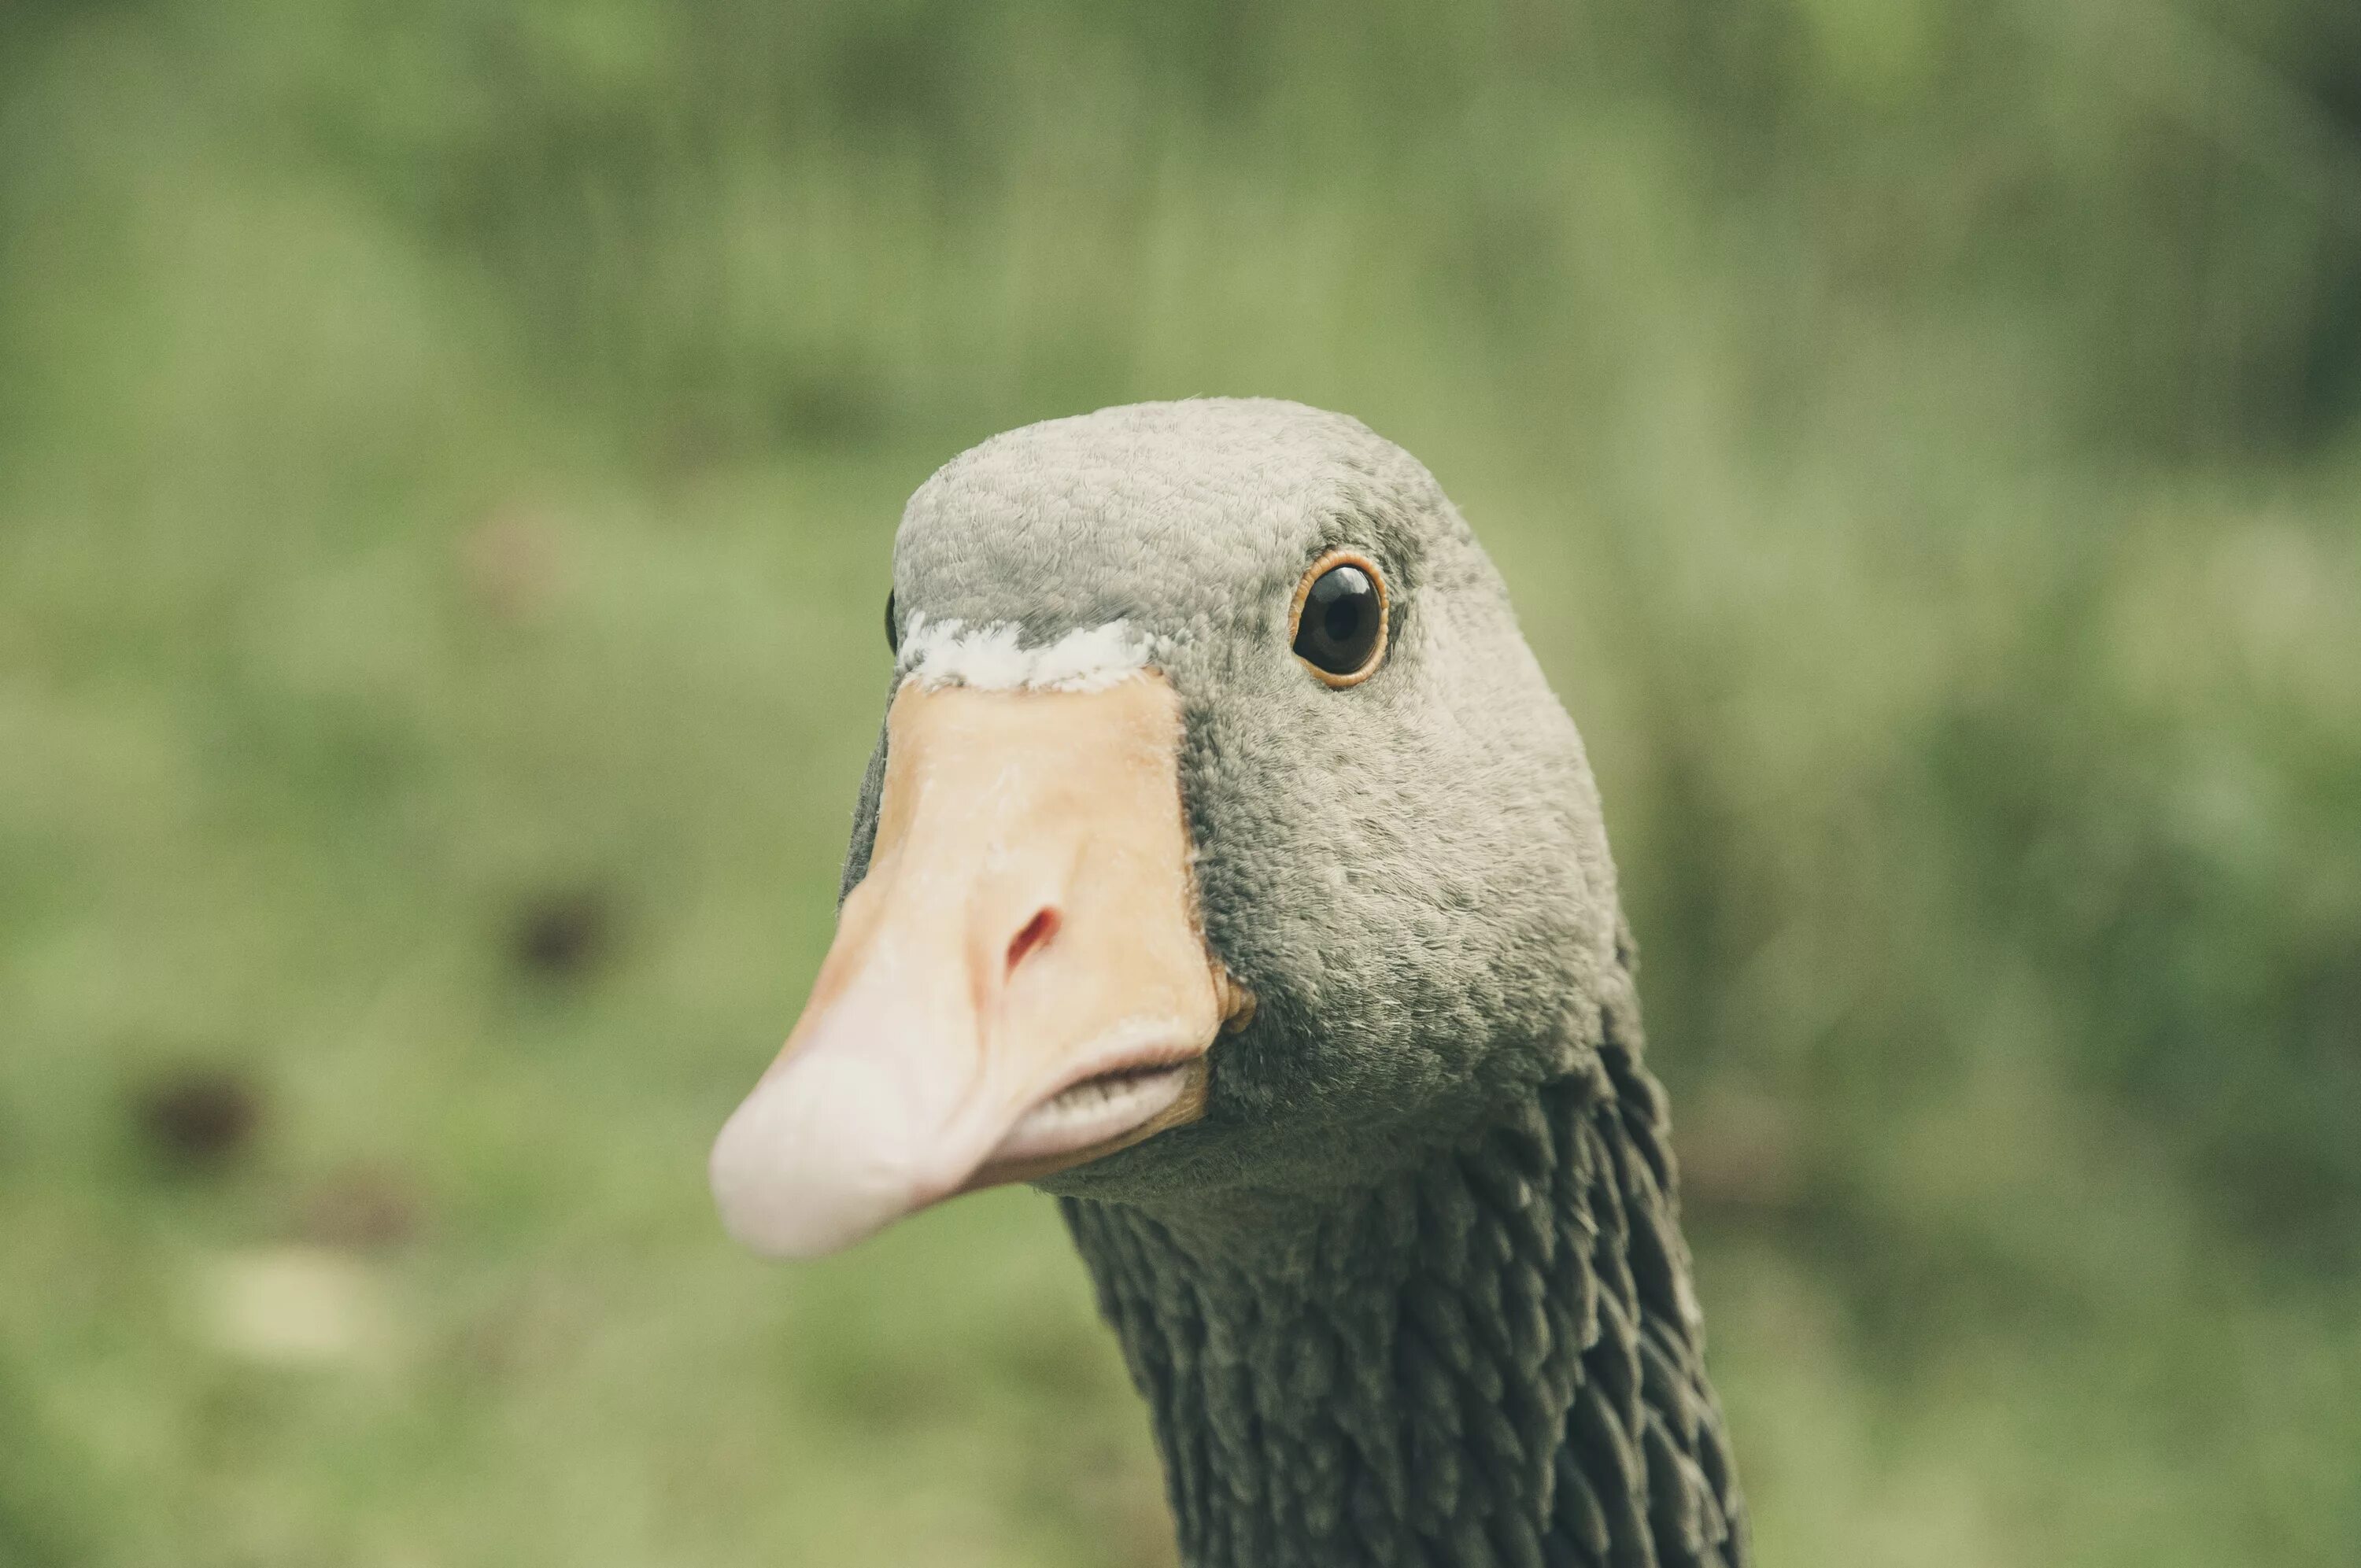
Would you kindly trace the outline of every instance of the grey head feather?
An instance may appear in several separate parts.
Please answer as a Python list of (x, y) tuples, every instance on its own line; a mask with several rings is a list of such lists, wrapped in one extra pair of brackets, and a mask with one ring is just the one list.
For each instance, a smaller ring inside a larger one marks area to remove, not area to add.
[[(1420, 463), (1353, 419), (1276, 400), (1202, 400), (1115, 408), (999, 434), (944, 465), (909, 501), (896, 537), (893, 589), (903, 621), (1013, 627), (1027, 649), (1120, 620), (1144, 640), (1183, 702), (1182, 790), (1208, 945), (1261, 1002), (1251, 1025), (1216, 1045), (1204, 1119), (1043, 1183), (1058, 1192), (1135, 1203), (1177, 1218), (1245, 1198), (1308, 1200), (1375, 1179), (1462, 1135), (1488, 1108), (1578, 1066), (1617, 970), (1618, 901), (1598, 801), (1580, 740), (1521, 636), (1504, 586), (1466, 524)], [(1306, 567), (1338, 547), (1364, 553), (1384, 571), (1391, 599), (1389, 651), (1372, 679), (1341, 691), (1318, 682), (1290, 652), (1287, 612)], [(882, 733), (858, 812), (846, 885), (865, 871), (885, 747)]]

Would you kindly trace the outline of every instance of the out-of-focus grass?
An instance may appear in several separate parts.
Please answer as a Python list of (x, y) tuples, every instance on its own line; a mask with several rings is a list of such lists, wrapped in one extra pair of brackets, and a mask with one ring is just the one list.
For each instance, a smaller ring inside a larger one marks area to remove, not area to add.
[(878, 610), (895, 510), (936, 461), (996, 428), (1115, 400), (1224, 390), (1287, 394), (1356, 411), (1427, 458), (1488, 539), (1599, 766), (1641, 939), (1656, 1061), (1675, 1086), (1708, 1301), (1767, 1563), (2333, 1564), (2361, 1528), (2361, 452), (2356, 54), (2342, 10), (1766, 4), (1638, 11), (1374, 7), (247, 4), (18, 5), (0, 24), (0, 1563), (1169, 1562), (1146, 1431), (1046, 1204), (1022, 1192), (962, 1201), (829, 1265), (768, 1271), (722, 1244), (701, 1190), (704, 1143), (791, 1017), (823, 945), (850, 800), (885, 693)]

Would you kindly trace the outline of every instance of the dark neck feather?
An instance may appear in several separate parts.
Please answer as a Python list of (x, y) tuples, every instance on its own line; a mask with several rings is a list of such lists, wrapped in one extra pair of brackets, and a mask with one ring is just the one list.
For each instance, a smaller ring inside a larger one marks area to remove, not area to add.
[(1130, 1207), (1069, 1198), (1062, 1206), (1156, 1425), (1184, 1561), (1197, 1568), (1357, 1564), (1741, 1568), (1748, 1559), (1741, 1504), (1703, 1357), (1660, 1090), (1612, 1031), (1585, 1069), (1556, 1080), (1425, 1164), (1254, 1236), (1161, 1222)]

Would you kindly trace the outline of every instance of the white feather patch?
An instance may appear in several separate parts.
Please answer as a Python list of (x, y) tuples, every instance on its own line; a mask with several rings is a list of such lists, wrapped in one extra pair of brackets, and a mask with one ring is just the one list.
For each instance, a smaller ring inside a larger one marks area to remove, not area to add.
[(898, 660), (904, 679), (916, 681), (928, 690), (952, 685), (991, 690), (1093, 691), (1106, 688), (1147, 667), (1158, 652), (1156, 641), (1122, 620), (1072, 630), (1050, 644), (1031, 648), (1020, 647), (1020, 628), (1013, 622), (1000, 622), (971, 627), (956, 618), (929, 622), (921, 612), (914, 615)]

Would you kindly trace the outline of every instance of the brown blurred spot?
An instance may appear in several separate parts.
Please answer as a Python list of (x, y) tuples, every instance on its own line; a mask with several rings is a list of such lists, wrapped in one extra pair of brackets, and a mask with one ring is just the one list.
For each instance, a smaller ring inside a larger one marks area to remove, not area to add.
[(1802, 1173), (1795, 1120), (1786, 1105), (1771, 1097), (1726, 1089), (1713, 1089), (1701, 1095), (1675, 1121), (1675, 1138), (1684, 1201), (1692, 1207), (1730, 1211), (1777, 1211), (1792, 1207), (1801, 1197)]
[(559, 525), (551, 514), (530, 506), (510, 505), (499, 509), (463, 538), (460, 548), (462, 576), (470, 593), (493, 618), (511, 622), (529, 620), (544, 609), (557, 588), (562, 551)]
[(1159, 1472), (1142, 1453), (1099, 1434), (1071, 1448), (1058, 1444), (1054, 1463), (1045, 1463), (1037, 1478), (1051, 1506), (1071, 1514), (1089, 1537), (1105, 1541), (1109, 1561), (1127, 1568), (1171, 1568), (1178, 1563), (1177, 1546)]
[(249, 1146), (262, 1116), (259, 1092), (249, 1080), (227, 1069), (185, 1066), (162, 1069), (133, 1091), (133, 1112), (139, 1132), (149, 1147), (173, 1164), (190, 1169), (214, 1170), (227, 1166)]
[(595, 889), (571, 889), (542, 894), (528, 902), (519, 912), (512, 930), (511, 949), (516, 963), (527, 971), (554, 979), (579, 979), (603, 962), (611, 946), (613, 922), (609, 900)]
[(422, 1205), (415, 1184), (401, 1173), (386, 1168), (354, 1167), (335, 1174), (313, 1193), (304, 1209), (301, 1229), (305, 1239), (327, 1246), (357, 1250), (390, 1248), (412, 1238), (419, 1229)]

